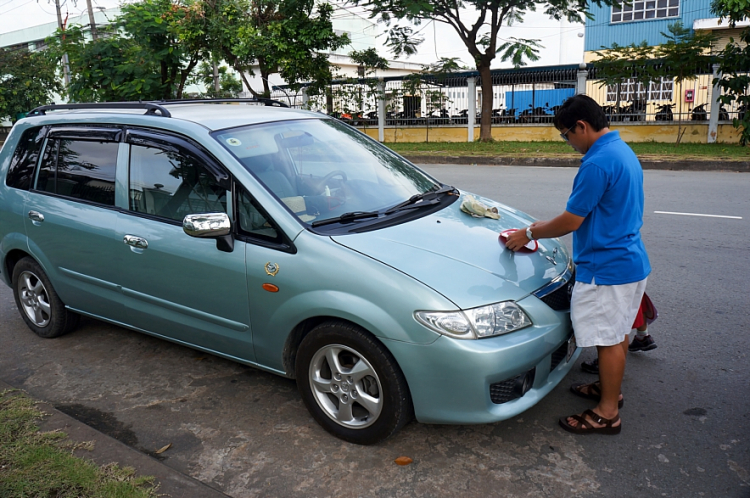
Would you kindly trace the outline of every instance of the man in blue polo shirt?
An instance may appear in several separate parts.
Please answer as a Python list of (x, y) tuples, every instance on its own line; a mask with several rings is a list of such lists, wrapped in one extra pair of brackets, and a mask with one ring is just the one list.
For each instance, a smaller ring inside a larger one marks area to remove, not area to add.
[(511, 250), (518, 250), (532, 239), (560, 237), (573, 231), (574, 260), (576, 264), (576, 280), (571, 300), (571, 316), (577, 344), (582, 347), (597, 346), (600, 381), (590, 384), (577, 384), (570, 387), (576, 395), (599, 401), (597, 406), (580, 414), (561, 418), (560, 425), (569, 432), (580, 433), (618, 434), (621, 429), (619, 410), (623, 403), (621, 387), (628, 347), (628, 335), (637, 313), (651, 268), (648, 257), (640, 236), (644, 201), (642, 168), (635, 154), (619, 137), (619, 132), (609, 130), (606, 115), (594, 100), (584, 95), (577, 95), (566, 100), (556, 114), (553, 122), (563, 139), (584, 156), (564, 213), (551, 220), (536, 222), (526, 229), (515, 231), (509, 238), (507, 245)]

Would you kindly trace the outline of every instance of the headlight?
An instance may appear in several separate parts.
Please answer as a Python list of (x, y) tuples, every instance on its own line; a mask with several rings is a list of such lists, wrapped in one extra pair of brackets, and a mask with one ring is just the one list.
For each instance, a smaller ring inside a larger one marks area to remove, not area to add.
[(524, 311), (514, 302), (508, 301), (462, 311), (441, 312), (437, 311), (415, 311), (415, 317), (420, 323), (437, 332), (448, 336), (460, 339), (475, 339), (505, 334), (532, 325), (531, 321)]

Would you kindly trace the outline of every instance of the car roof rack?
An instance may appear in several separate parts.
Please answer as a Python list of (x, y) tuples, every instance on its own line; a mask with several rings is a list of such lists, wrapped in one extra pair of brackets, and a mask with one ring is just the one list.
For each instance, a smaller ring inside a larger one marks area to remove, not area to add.
[(159, 103), (151, 102), (137, 102), (113, 102), (81, 103), (53, 104), (38, 107), (29, 112), (27, 116), (42, 115), (46, 115), (46, 111), (53, 110), (70, 110), (93, 109), (146, 109), (146, 115), (156, 115), (158, 113), (163, 117), (171, 117), (171, 113)]
[(218, 103), (260, 103), (266, 106), (284, 107), (289, 109), (289, 105), (280, 101), (269, 98), (259, 97), (254, 97), (252, 98), (228, 98), (206, 99), (186, 99), (166, 100), (150, 101), (159, 105), (180, 104), (205, 103), (207, 104)]

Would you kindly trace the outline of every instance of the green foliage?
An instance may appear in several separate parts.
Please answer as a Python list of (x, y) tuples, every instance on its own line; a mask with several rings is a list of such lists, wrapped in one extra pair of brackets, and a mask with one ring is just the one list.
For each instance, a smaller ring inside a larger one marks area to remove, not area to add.
[(106, 101), (180, 98), (187, 79), (202, 56), (207, 53), (206, 40), (201, 35), (201, 26), (191, 15), (188, 7), (172, 3), (168, 0), (142, 0), (137, 3), (123, 5), (122, 13), (108, 29), (96, 40), (87, 40), (81, 26), (73, 26), (64, 31), (59, 30), (47, 42), (60, 57), (65, 53), (69, 55), (71, 74), (71, 84), (68, 90), (69, 99), (76, 101)]
[(349, 56), (351, 60), (359, 65), (363, 70), (363, 74), (360, 74), (361, 77), (369, 76), (375, 73), (377, 69), (384, 70), (389, 69), (389, 64), (387, 60), (379, 55), (374, 48), (369, 48), (361, 51), (354, 50), (349, 53)]
[(210, 18), (207, 28), (208, 37), (222, 57), (239, 73), (255, 74), (252, 67), (257, 66), (262, 82), (263, 89), (252, 88), (246, 78), (245, 84), (254, 95), (270, 97), (270, 86), (268, 79), (271, 74), (278, 74), (289, 83), (293, 89), (300, 90), (303, 81), (311, 81), (310, 88), (311, 93), (318, 91), (332, 79), (327, 58), (322, 52), (335, 50), (350, 42), (346, 35), (337, 36), (333, 30), (331, 19), (333, 8), (327, 3), (317, 3), (313, 0), (200, 0), (195, 4), (200, 6), (205, 17)]
[(525, 59), (532, 61), (539, 61), (538, 51), (542, 46), (537, 42), (540, 40), (524, 39), (518, 39), (512, 36), (508, 41), (502, 44), (497, 48), (496, 52), (501, 53), (501, 61), (511, 60), (514, 67), (518, 68), (526, 65)]
[(52, 50), (60, 57), (66, 52), (69, 58), (70, 76), (70, 85), (66, 92), (72, 101), (86, 102), (91, 101), (114, 101), (158, 99), (163, 93), (157, 65), (143, 50), (140, 44), (132, 38), (114, 35), (101, 37), (94, 41), (86, 41), (82, 28), (78, 26), (73, 26), (67, 29), (64, 36), (58, 31), (58, 36), (47, 40)]
[(47, 51), (31, 52), (27, 50), (7, 49), (0, 49), (0, 119), (9, 119), (14, 122), (33, 108), (50, 103), (54, 93), (62, 91), (56, 73), (57, 62), (53, 54)]
[(460, 65), (458, 57), (448, 58), (443, 57), (431, 64), (422, 65), (422, 69), (423, 73), (440, 77), (444, 77), (450, 74), (450, 73), (468, 69), (464, 66)]
[(654, 62), (653, 47), (648, 46), (648, 42), (644, 41), (638, 45), (634, 43), (628, 46), (621, 46), (615, 43), (611, 48), (605, 48), (601, 51), (594, 52), (600, 57), (593, 63), (597, 69), (597, 78), (601, 80), (600, 86), (611, 85), (619, 85), (632, 77), (646, 88), (649, 87), (650, 82), (658, 78)]
[(200, 98), (236, 98), (242, 90), (242, 83), (233, 73), (229, 72), (229, 67), (222, 65), (217, 67), (218, 73), (219, 87), (218, 92), (215, 87), (214, 80), (213, 64), (206, 62), (201, 62), (195, 76), (188, 80), (188, 83), (199, 84), (205, 88), (205, 93), (197, 96)]
[[(737, 118), (733, 119), (733, 126), (740, 131), (740, 143), (744, 146), (750, 144), (750, 111), (750, 94), (748, 90), (750, 86), (750, 45), (750, 28), (745, 28), (737, 40), (731, 38), (727, 46), (722, 49), (718, 56), (720, 63), (721, 76), (718, 82), (723, 91), (720, 101), (724, 104), (731, 105), (736, 102), (739, 110)], [(721, 17), (728, 18), (732, 27), (738, 21), (750, 16), (750, 3), (746, 0), (716, 0), (712, 6), (715, 13)]]
[(682, 23), (679, 21), (668, 25), (668, 33), (661, 33), (668, 41), (655, 48), (655, 57), (661, 59), (665, 62), (656, 73), (664, 77), (673, 78), (677, 84), (686, 80), (695, 79), (699, 68), (708, 64), (711, 59), (709, 53), (715, 38), (711, 33), (693, 31), (692, 29), (684, 27)]

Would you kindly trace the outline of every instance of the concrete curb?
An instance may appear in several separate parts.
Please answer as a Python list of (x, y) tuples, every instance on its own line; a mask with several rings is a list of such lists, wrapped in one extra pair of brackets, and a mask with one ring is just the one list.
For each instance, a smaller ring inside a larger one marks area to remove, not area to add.
[[(581, 164), (579, 158), (560, 158), (548, 157), (516, 158), (510, 157), (472, 156), (429, 155), (411, 154), (401, 154), (414, 164), (440, 164), (512, 166), (563, 167), (577, 167)], [(750, 161), (724, 161), (720, 160), (712, 161), (687, 160), (681, 161), (657, 161), (645, 159), (641, 161), (643, 169), (662, 170), (707, 171), (721, 171), (750, 172)]]
[[(76, 450), (74, 455), (91, 461), (100, 466), (115, 462), (121, 467), (133, 467), (139, 476), (146, 475), (155, 477), (159, 487), (157, 491), (158, 495), (174, 498), (227, 498), (227, 495), (197, 480), (169, 467), (155, 459), (116, 440), (61, 412), (46, 402), (38, 402), (39, 409), (48, 414), (38, 424), (42, 431), (59, 430), (67, 434), (71, 441), (82, 442), (94, 441), (93, 450)], [(0, 380), (0, 390), (17, 389)]]

